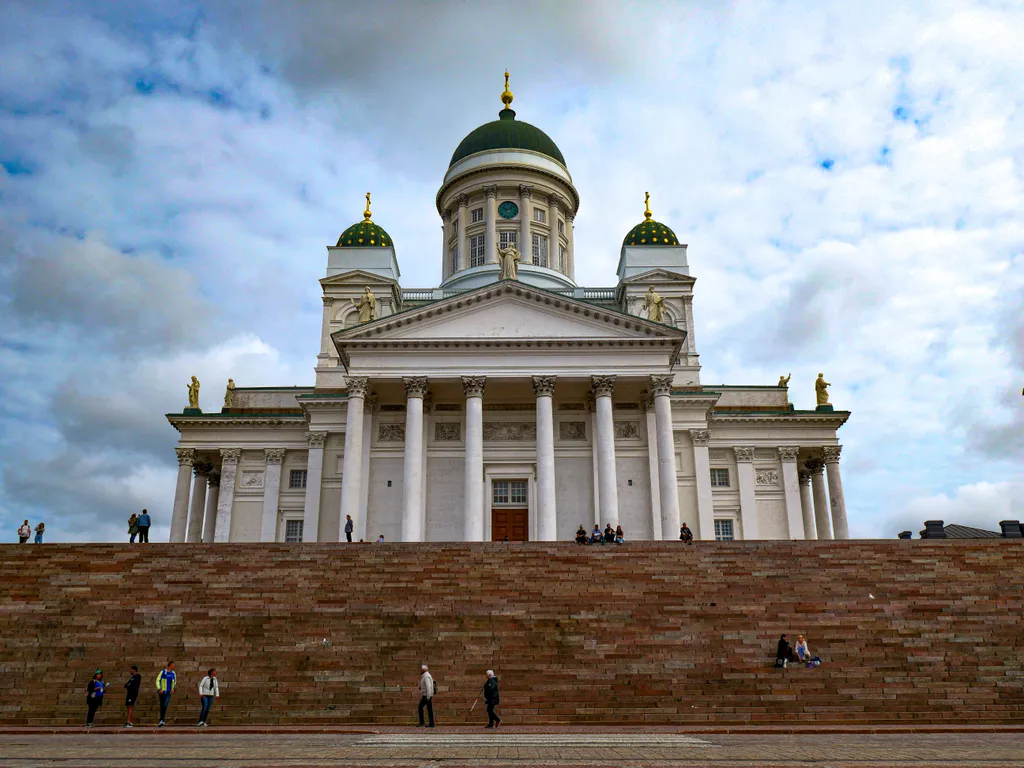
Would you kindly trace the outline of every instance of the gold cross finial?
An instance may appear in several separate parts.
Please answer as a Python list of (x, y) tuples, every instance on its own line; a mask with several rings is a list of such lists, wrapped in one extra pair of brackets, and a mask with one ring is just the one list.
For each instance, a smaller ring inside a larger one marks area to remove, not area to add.
[(650, 221), (652, 217), (652, 212), (649, 205), (649, 201), (650, 197), (649, 192), (645, 192), (645, 211), (644, 213), (645, 221)]
[(500, 97), (505, 109), (509, 109), (514, 97), (512, 92), (509, 89), (509, 73), (506, 69), (505, 74), (505, 88)]
[(367, 191), (366, 196), (366, 208), (363, 214), (365, 221), (372, 223), (370, 205), (371, 193)]

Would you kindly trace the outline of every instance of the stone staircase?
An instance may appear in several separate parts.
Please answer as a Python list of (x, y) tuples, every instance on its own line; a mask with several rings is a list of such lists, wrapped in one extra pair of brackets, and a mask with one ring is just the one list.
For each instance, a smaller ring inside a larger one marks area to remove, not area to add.
[[(469, 711), (490, 667), (500, 676), (505, 723), (745, 724), (1024, 723), (1024, 543), (1019, 540), (922, 541), (633, 543), (617, 547), (581, 547), (571, 544), (368, 544), (84, 545), (0, 546), (0, 725), (58, 725), (84, 722), (84, 688), (95, 668), (103, 668), (113, 691), (97, 717), (97, 724), (120, 724), (128, 665), (139, 664), (145, 680), (135, 722), (153, 724), (158, 709), (152, 681), (166, 659), (175, 659), (180, 682), (169, 723), (194, 724), (198, 717), (198, 682), (209, 666), (218, 668), (222, 695), (211, 715), (215, 724), (407, 724), (415, 717), (419, 664), (428, 663), (441, 689), (434, 706), (439, 724), (484, 722), (483, 703)], [(775, 643), (783, 632), (805, 634), (822, 667), (774, 669)]]

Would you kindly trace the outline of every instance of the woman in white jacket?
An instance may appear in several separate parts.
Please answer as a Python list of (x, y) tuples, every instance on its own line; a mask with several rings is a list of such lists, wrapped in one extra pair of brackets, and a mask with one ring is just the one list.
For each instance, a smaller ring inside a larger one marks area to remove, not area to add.
[(210, 669), (207, 676), (202, 679), (199, 685), (199, 692), (202, 703), (202, 707), (198, 727), (207, 727), (207, 721), (209, 713), (215, 698), (219, 698), (219, 686), (215, 669)]

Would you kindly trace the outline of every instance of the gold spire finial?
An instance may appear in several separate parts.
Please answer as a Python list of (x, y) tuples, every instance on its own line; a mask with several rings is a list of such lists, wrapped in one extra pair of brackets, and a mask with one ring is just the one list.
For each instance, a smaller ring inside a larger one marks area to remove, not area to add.
[(509, 109), (514, 97), (509, 88), (509, 72), (506, 70), (504, 74), (505, 78), (505, 87), (503, 92), (500, 97), (505, 109)]
[(652, 218), (652, 212), (649, 205), (649, 201), (650, 197), (649, 192), (645, 192), (645, 211), (644, 213), (645, 221), (650, 221)]
[(367, 191), (366, 196), (366, 208), (363, 214), (364, 218), (366, 222), (372, 223), (370, 205), (371, 193)]

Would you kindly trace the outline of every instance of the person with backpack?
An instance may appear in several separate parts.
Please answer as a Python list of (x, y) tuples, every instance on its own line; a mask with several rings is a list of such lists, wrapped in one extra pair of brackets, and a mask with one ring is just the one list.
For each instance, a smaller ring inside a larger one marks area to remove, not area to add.
[(436, 684), (429, 672), (427, 665), (423, 664), (421, 667), (422, 674), (419, 683), (419, 690), (421, 694), (418, 709), (419, 720), (418, 727), (424, 727), (424, 708), (426, 708), (429, 718), (429, 724), (425, 727), (434, 728), (435, 726), (432, 699), (437, 690)]
[(87, 686), (87, 703), (88, 711), (86, 723), (86, 728), (92, 728), (95, 715), (97, 711), (102, 705), (105, 687), (102, 670), (97, 670)]
[(126, 709), (126, 724), (122, 727), (129, 728), (133, 727), (132, 719), (134, 707), (137, 701), (142, 680), (141, 675), (137, 666), (133, 665), (130, 668), (130, 676), (124, 687), (126, 691), (125, 705)]
[(151, 518), (147, 510), (148, 509), (143, 509), (137, 520), (138, 527), (139, 543), (149, 543), (149, 532), (151, 525)]
[(488, 724), (485, 728), (498, 728), (501, 722), (501, 718), (495, 713), (495, 708), (500, 702), (498, 681), (493, 670), (487, 670), (487, 679), (483, 687), (483, 697), (486, 705), (488, 717)]
[(209, 669), (207, 676), (203, 678), (199, 685), (199, 692), (202, 703), (200, 716), (198, 727), (207, 727), (209, 712), (215, 698), (219, 698), (219, 686), (216, 675), (216, 669)]
[(27, 542), (31, 534), (31, 528), (27, 519), (23, 523), (18, 529), (19, 544), (23, 544)]
[(166, 718), (166, 713), (174, 690), (176, 686), (176, 676), (174, 670), (174, 661), (168, 661), (164, 669), (156, 676), (156, 686), (159, 698), (160, 706), (160, 719), (157, 727), (164, 727)]
[(139, 534), (139, 526), (138, 522), (139, 518), (138, 514), (132, 513), (128, 520), (128, 532), (130, 536), (129, 541), (130, 544), (134, 544), (136, 538)]

